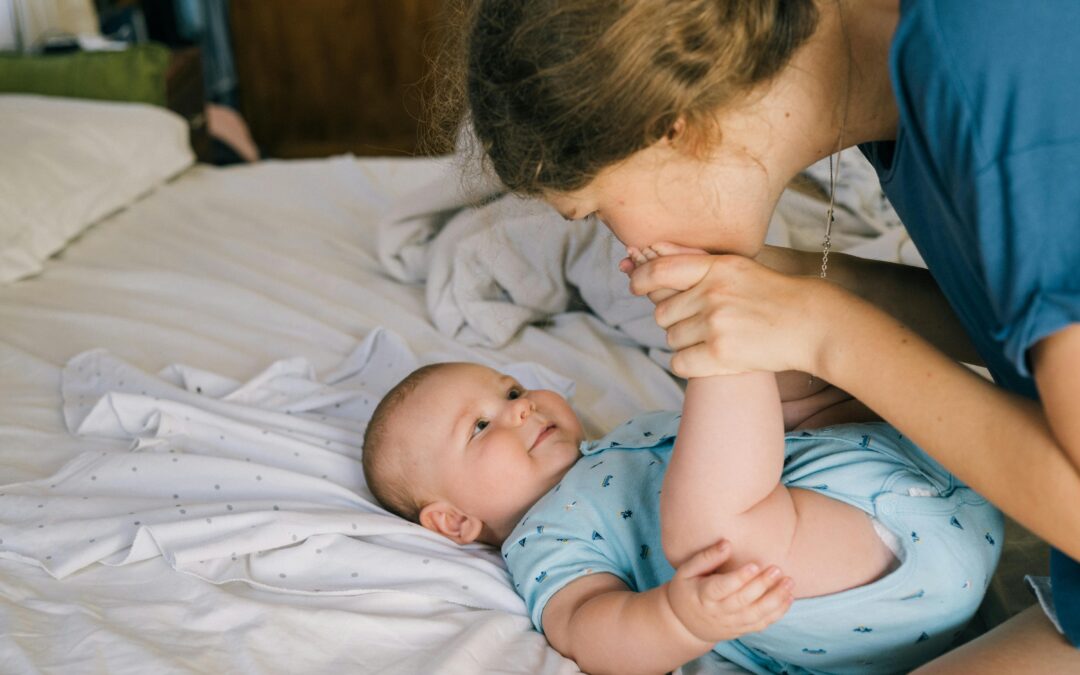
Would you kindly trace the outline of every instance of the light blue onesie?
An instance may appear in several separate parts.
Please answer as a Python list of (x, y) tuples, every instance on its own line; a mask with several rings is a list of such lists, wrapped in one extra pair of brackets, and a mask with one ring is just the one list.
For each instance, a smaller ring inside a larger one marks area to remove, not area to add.
[[(899, 568), (871, 584), (830, 595), (797, 600), (783, 618), (766, 629), (713, 647), (720, 655), (756, 673), (886, 673), (906, 671), (948, 649), (979, 606), (1001, 552), (1003, 528), (1001, 513), (887, 424), (854, 424), (787, 434), (782, 480), (786, 486), (814, 490), (862, 509), (900, 538)], [(637, 416), (600, 440), (581, 443), (582, 456), (557, 485), (532, 507), (501, 547), (516, 587), (529, 607), (533, 624), (542, 632), (541, 614), (552, 595), (574, 579), (588, 574), (609, 573), (623, 580), (631, 590), (641, 592), (666, 583), (675, 573), (662, 552), (660, 535), (659, 495), (681, 416), (670, 411)]]

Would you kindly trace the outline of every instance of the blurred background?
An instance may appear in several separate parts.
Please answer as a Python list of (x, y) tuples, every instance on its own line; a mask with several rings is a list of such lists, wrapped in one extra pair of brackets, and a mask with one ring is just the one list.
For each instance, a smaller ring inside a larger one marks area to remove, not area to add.
[(201, 160), (221, 164), (265, 158), (324, 157), (344, 153), (360, 155), (411, 155), (448, 151), (439, 141), (422, 137), (433, 87), (430, 65), (444, 39), (444, 0), (0, 0), (0, 91), (22, 91), (89, 98), (147, 100), (169, 106), (189, 119), (193, 144)]

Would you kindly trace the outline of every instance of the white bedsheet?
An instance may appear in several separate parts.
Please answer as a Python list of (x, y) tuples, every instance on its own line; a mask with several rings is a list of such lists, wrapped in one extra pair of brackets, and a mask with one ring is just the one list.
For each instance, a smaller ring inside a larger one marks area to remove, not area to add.
[[(479, 549), (453, 550), (399, 521), (392, 525), (368, 504), (355, 462), (363, 421), (373, 396), (398, 370), (360, 383), (383, 359), (368, 360), (378, 340), (377, 327), (402, 337), (417, 361), (472, 360), (501, 368), (526, 363), (555, 387), (571, 376), (575, 386), (571, 400), (589, 435), (597, 436), (639, 411), (680, 406), (681, 388), (626, 334), (583, 312), (556, 313), (542, 326), (523, 324), (499, 348), (467, 346), (438, 330), (429, 317), (426, 287), (417, 280), (405, 284), (384, 269), (376, 245), (376, 229), (396, 200), (447, 175), (444, 160), (358, 160), (346, 157), (320, 161), (272, 162), (228, 169), (197, 167), (137, 204), (89, 230), (37, 277), (0, 288), (0, 487), (0, 524), (0, 656), (0, 672), (129, 673), (575, 673), (576, 666), (553, 650), (514, 607), (503, 578)], [(412, 263), (430, 254), (422, 226), (400, 232), (413, 242)], [(708, 658), (685, 669), (689, 672), (717, 672), (726, 666)]]
[[(464, 346), (437, 331), (428, 319), (423, 287), (389, 279), (375, 258), (375, 224), (395, 197), (431, 180), (443, 167), (438, 160), (336, 160), (271, 163), (223, 170), (200, 166), (87, 232), (37, 277), (0, 288), (0, 485), (23, 484), (12, 492), (102, 498), (78, 478), (109, 464), (132, 476), (105, 489), (118, 501), (100, 500), (79, 526), (69, 517), (80, 505), (18, 497), (30, 515), (0, 504), (0, 547), (24, 558), (0, 560), (0, 672), (240, 672), (557, 673), (578, 671), (513, 611), (471, 608), (467, 603), (494, 605), (501, 592), (467, 594), (463, 573), (484, 579), (483, 557), (461, 561), (445, 583), (419, 575), (410, 583), (438, 587), (434, 597), (410, 590), (369, 593), (376, 583), (350, 568), (336, 594), (313, 583), (342, 578), (332, 570), (360, 559), (359, 550), (381, 536), (380, 550), (420, 564), (427, 534), (380, 534), (360, 539), (334, 509), (360, 515), (354, 450), (360, 443), (355, 419), (316, 419), (332, 396), (307, 412), (287, 416), (280, 407), (305, 385), (313, 397), (356, 365), (363, 340), (379, 326), (404, 337), (419, 362), (466, 358), (498, 367), (532, 362), (576, 383), (572, 401), (591, 435), (641, 410), (677, 407), (682, 393), (675, 382), (617, 332), (585, 313), (558, 314), (545, 328), (528, 326), (499, 350)], [(307, 488), (267, 495), (233, 488), (215, 468), (242, 447), (264, 451), (259, 461)], [(168, 477), (198, 491), (190, 502), (153, 496), (134, 509), (132, 487), (149, 491), (155, 481), (130, 481), (175, 455), (214, 466)], [(221, 542), (188, 531), (175, 503), (215, 511), (205, 519), (248, 518), (258, 538), (246, 557), (238, 549), (240, 525)], [(309, 424), (296, 435), (277, 433), (275, 457), (259, 442), (212, 443), (211, 426), (242, 435), (264, 422), (281, 429), (283, 418)], [(29, 522), (59, 529), (58, 548), (41, 543), (16, 550)], [(64, 365), (81, 353), (100, 348), (72, 362), (75, 369), (96, 361), (110, 381), (65, 376)], [(305, 555), (330, 556), (341, 559), (323, 570), (295, 561)], [(276, 558), (310, 575), (298, 585)], [(72, 435), (65, 427), (64, 386), (70, 421), (87, 433)], [(312, 453), (299, 466), (288, 448)], [(130, 377), (143, 379), (151, 388), (132, 390)], [(322, 508), (330, 518), (299, 517)], [(213, 583), (246, 576), (248, 583)], [(89, 530), (100, 527), (108, 547)]]

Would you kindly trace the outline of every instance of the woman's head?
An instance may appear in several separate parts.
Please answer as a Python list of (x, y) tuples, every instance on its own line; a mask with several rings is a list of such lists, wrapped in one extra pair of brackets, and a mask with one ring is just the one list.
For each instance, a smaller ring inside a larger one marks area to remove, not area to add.
[(574, 192), (592, 182), (603, 170), (670, 136), (680, 122), (679, 142), (683, 150), (700, 152), (719, 140), (715, 115), (779, 73), (815, 29), (819, 16), (814, 0), (530, 0), (526, 1), (478, 0), (469, 19), (466, 65), (468, 105), (474, 130), (496, 173), (512, 191), (542, 196)]

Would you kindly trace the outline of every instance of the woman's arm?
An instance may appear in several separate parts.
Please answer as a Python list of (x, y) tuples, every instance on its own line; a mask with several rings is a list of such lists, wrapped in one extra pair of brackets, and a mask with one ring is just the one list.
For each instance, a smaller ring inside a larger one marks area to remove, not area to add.
[[(676, 353), (671, 365), (678, 375), (690, 377), (758, 370), (806, 369), (850, 393), (902, 431), (951, 471), (1022, 524), (1076, 560), (1080, 554), (1080, 474), (1068, 448), (1077, 448), (1076, 407), (1077, 337), (1050, 338), (1034, 350), (1037, 380), (1046, 391), (1047, 407), (1056, 424), (1053, 432), (1041, 405), (1001, 389), (955, 362), (898, 320), (839, 287), (819, 279), (787, 276), (737, 256), (680, 256), (655, 260), (633, 272), (632, 289), (639, 294), (657, 288), (688, 289), (657, 305), (657, 317)], [(1071, 384), (1056, 383), (1051, 371), (1074, 380)]]
[[(1065, 446), (1055, 435), (1040, 404), (1003, 390), (953, 361), (895, 319), (858, 299), (827, 299), (828, 292), (816, 302), (832, 325), (814, 368), (830, 381), (835, 381), (887, 419), (960, 478), (1022, 524), (1075, 559), (1080, 554), (1080, 475)], [(1076, 444), (1076, 411), (1080, 401), (1062, 392), (1061, 427), (1063, 433)], [(1080, 351), (1070, 359), (1061, 359), (1061, 372), (1069, 373), (1071, 396), (1075, 395)]]
[[(982, 366), (982, 360), (955, 313), (928, 270), (919, 267), (866, 259), (839, 253), (829, 253), (828, 280), (839, 285), (880, 308), (914, 330), (938, 348), (956, 360)], [(821, 270), (821, 253), (768, 246), (756, 257), (757, 261), (783, 274), (817, 276)]]
[(1076, 469), (1080, 471), (1080, 417), (1077, 413), (1080, 408), (1080, 324), (1074, 324), (1051, 335), (1038, 343), (1031, 351), (1034, 375), (1050, 429)]

